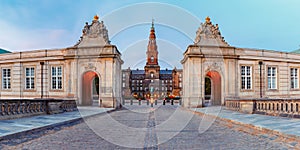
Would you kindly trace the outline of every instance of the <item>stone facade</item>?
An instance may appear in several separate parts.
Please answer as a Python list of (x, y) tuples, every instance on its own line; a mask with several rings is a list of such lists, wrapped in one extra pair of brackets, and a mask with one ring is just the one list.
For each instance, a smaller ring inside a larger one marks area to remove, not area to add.
[(300, 92), (299, 83), (300, 55), (295, 53), (279, 52), (268, 50), (262, 50), (232, 47), (226, 43), (220, 33), (218, 25), (213, 25), (208, 17), (205, 23), (201, 24), (197, 32), (194, 45), (188, 45), (188, 47), (184, 54), (184, 59), (181, 61), (183, 65), (183, 94), (184, 96), (183, 105), (187, 107), (201, 107), (206, 105), (204, 101), (205, 93), (205, 77), (208, 77), (212, 83), (211, 87), (212, 91), (210, 102), (209, 100), (210, 105), (224, 105), (226, 100), (253, 99), (259, 99), (294, 98), (299, 97)]
[(61, 49), (49, 50), (38, 50), (5, 54), (0, 55), (1, 83), (0, 95), (1, 99), (13, 99), (18, 98), (22, 99), (27, 98), (52, 98), (75, 99), (78, 105), (93, 105), (92, 89), (96, 86), (92, 84), (95, 77), (99, 77), (99, 83), (97, 89), (99, 89), (99, 97), (96, 101), (96, 105), (104, 107), (119, 107), (121, 100), (121, 65), (123, 62), (120, 57), (121, 55), (116, 46), (110, 44), (107, 31), (102, 21), (100, 23), (97, 15), (89, 26), (88, 22), (83, 30), (82, 36), (78, 43), (75, 46)]

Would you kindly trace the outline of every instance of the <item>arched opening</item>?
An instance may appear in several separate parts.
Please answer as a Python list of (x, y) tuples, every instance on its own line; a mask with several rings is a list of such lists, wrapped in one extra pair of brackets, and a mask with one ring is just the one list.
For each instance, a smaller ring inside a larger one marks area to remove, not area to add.
[(205, 88), (204, 95), (205, 95), (204, 102), (204, 106), (210, 106), (211, 104), (211, 96), (212, 98), (211, 93), (211, 79), (209, 77), (205, 77)]
[[(221, 86), (222, 88), (221, 81), (221, 77), (219, 73), (215, 71), (210, 71), (206, 74), (206, 78), (209, 78), (204, 80), (207, 81), (207, 84), (205, 84), (205, 91), (208, 95), (210, 91), (210, 94), (209, 105), (221, 105), (222, 93), (222, 91)], [(210, 89), (209, 88), (210, 85)], [(210, 84), (209, 83), (210, 81)]]
[(82, 105), (86, 106), (90, 106), (94, 105), (96, 106), (100, 106), (99, 102), (100, 98), (99, 85), (99, 77), (95, 72), (91, 71), (90, 71), (83, 74), (82, 83)]

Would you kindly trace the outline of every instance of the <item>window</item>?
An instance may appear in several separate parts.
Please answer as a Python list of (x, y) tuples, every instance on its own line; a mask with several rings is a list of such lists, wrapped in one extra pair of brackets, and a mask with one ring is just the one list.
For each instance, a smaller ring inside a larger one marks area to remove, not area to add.
[(52, 89), (62, 89), (62, 67), (60, 66), (56, 66), (52, 67), (51, 72), (52, 70), (51, 76), (52, 74), (51, 80), (52, 78)]
[(125, 82), (123, 82), (123, 89), (125, 86)]
[(34, 81), (35, 75), (35, 71), (33, 67), (29, 67), (31, 68), (26, 68), (25, 71), (25, 88), (28, 89), (34, 89), (35, 85)]
[(151, 80), (151, 84), (152, 83), (155, 81)]
[(251, 66), (241, 66), (241, 89), (251, 89), (252, 87), (251, 88), (252, 82), (251, 84), (252, 80), (252, 73)]
[(140, 80), (140, 83), (143, 83), (143, 80)]
[(182, 83), (180, 81), (179, 85), (180, 89), (182, 87)]
[(143, 90), (143, 87), (140, 87), (140, 90)]
[(164, 91), (164, 87), (162, 87), (162, 91)]
[(152, 55), (150, 59), (151, 59), (151, 62), (154, 62), (154, 57)]
[(290, 69), (291, 83), (291, 88), (293, 89), (297, 89), (298, 87), (298, 69), (296, 68), (292, 68)]
[(276, 67), (268, 67), (268, 89), (276, 89), (277, 88), (276, 75)]
[(10, 89), (11, 87), (11, 69), (2, 69), (2, 88), (5, 89)]
[(134, 89), (136, 88), (132, 87), (132, 91), (136, 90)]
[(154, 73), (152, 71), (150, 74), (151, 78), (155, 77), (154, 76)]

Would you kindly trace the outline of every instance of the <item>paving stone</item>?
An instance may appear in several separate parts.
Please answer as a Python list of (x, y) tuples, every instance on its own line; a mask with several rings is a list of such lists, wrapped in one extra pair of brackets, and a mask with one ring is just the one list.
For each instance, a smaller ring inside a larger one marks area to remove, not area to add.
[[(183, 110), (177, 106), (169, 106), (167, 105), (154, 108), (146, 107), (133, 106), (129, 109), (124, 109), (109, 113), (108, 116), (101, 115), (91, 117), (84, 122), (70, 126), (55, 130), (51, 130), (43, 133), (40, 137), (31, 138), (32, 135), (27, 135), (30, 140), (14, 139), (5, 142), (1, 141), (1, 149), (28, 149), (32, 150), (49, 149), (53, 150), (68, 149), (84, 149), (88, 150), (99, 149), (206, 149), (237, 149), (241, 150), (246, 149), (286, 149), (290, 148), (281, 142), (276, 140), (272, 140), (272, 137), (263, 137), (249, 134), (239, 131), (237, 125), (229, 127), (221, 121), (215, 121), (204, 133), (199, 133), (198, 129), (203, 117), (194, 114), (184, 127), (180, 130), (178, 130), (177, 125), (173, 124), (165, 128), (160, 128), (167, 123), (177, 110), (180, 116), (187, 116), (193, 113)], [(121, 128), (114, 128), (113, 124), (109, 125), (108, 120), (104, 117), (109, 117), (129, 129), (133, 128), (138, 129), (146, 128), (143, 138), (136, 140), (129, 140), (128, 145), (132, 145), (132, 147), (128, 146), (127, 147), (117, 143), (112, 143), (103, 137), (98, 135), (95, 129), (91, 128), (92, 123), (96, 126), (102, 126), (104, 130), (110, 131), (107, 133), (119, 132), (120, 134), (114, 137), (118, 141), (125, 141), (128, 139), (138, 136), (137, 132), (129, 133), (123, 133)], [(175, 134), (172, 137), (165, 141), (163, 139), (171, 134)], [(187, 118), (181, 118), (175, 121), (183, 121)], [(143, 147), (134, 147), (135, 144), (139, 144)]]

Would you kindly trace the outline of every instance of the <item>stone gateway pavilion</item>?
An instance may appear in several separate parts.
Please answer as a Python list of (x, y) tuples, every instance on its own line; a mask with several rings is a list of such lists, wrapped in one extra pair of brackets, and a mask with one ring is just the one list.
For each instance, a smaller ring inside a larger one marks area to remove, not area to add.
[[(78, 105), (98, 105), (104, 107), (116, 107), (120, 105), (121, 97), (121, 66), (123, 62), (121, 59), (121, 54), (115, 45), (111, 45), (108, 36), (108, 32), (102, 21), (100, 23), (98, 16), (95, 16), (91, 24), (86, 23), (83, 30), (82, 36), (77, 44), (72, 47), (52, 50), (40, 50), (9, 53), (0, 55), (1, 79), (1, 88), (0, 95), (1, 99), (20, 99), (48, 98), (71, 99), (75, 99)], [(93, 89), (97, 89), (99, 91), (93, 91)]]
[(4, 50), (0, 57), (1, 78), (0, 99), (23, 99), (48, 98), (75, 99), (78, 105), (109, 107), (117, 108), (121, 106), (124, 99), (132, 96), (136, 98), (149, 98), (149, 91), (153, 88), (157, 99), (172, 95), (180, 96), (183, 107), (199, 107), (219, 105), (225, 105), (229, 108), (250, 113), (255, 110), (267, 113), (271, 110), (276, 113), (285, 112), (291, 114), (299, 114), (299, 102), (295, 101), (300, 95), (299, 81), (300, 55), (296, 53), (291, 53), (257, 49), (239, 48), (231, 46), (222, 37), (218, 24), (213, 24), (208, 16), (196, 32), (195, 42), (188, 46), (184, 53), (181, 62), (184, 68), (171, 70), (161, 69), (158, 63), (158, 51), (155, 39), (155, 32), (153, 22), (150, 32), (146, 62), (144, 70), (121, 70), (122, 61), (121, 54), (115, 45), (110, 44), (108, 33), (103, 21), (99, 21), (99, 17), (95, 16), (92, 22), (85, 25), (79, 41), (72, 47), (50, 50), (39, 50), (10, 53)]

